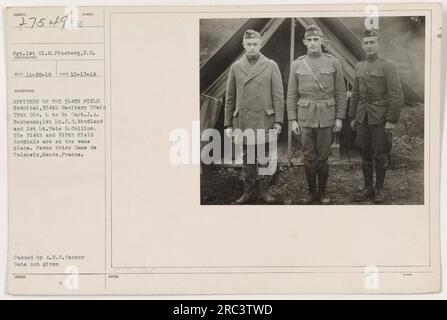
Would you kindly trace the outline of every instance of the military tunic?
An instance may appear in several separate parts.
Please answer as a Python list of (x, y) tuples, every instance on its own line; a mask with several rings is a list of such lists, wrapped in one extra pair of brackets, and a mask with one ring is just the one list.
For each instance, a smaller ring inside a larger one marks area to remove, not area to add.
[(362, 149), (362, 153), (363, 161), (371, 162), (375, 159), (377, 167), (384, 167), (386, 154), (391, 146), (385, 131), (385, 123), (388, 122), (394, 124), (398, 122), (403, 102), (403, 96), (397, 66), (394, 62), (382, 58), (378, 56), (374, 56), (357, 64), (355, 68), (355, 80), (352, 92), (351, 101), (349, 112), (349, 118), (356, 121), (356, 129), (357, 133), (356, 142)]
[(327, 53), (322, 53), (315, 56), (304, 55), (300, 57), (292, 63), (290, 73), (287, 97), (287, 114), (289, 120), (297, 120), (300, 126), (304, 157), (305, 160), (310, 161), (318, 160), (325, 161), (329, 158), (332, 129), (335, 123), (335, 119), (345, 119), (347, 108), (346, 88), (341, 66), (337, 58)]

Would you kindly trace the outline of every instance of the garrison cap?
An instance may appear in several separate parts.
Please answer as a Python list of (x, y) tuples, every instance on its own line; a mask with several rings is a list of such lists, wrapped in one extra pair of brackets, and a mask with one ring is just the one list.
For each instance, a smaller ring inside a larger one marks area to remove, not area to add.
[(323, 34), (320, 28), (313, 24), (310, 25), (306, 27), (304, 37), (306, 38), (310, 36), (318, 36), (323, 37)]
[(244, 40), (247, 39), (251, 39), (256, 38), (261, 39), (261, 37), (260, 33), (254, 30), (249, 29), (245, 31), (243, 38)]
[(372, 29), (367, 29), (362, 33), (361, 37), (363, 38), (368, 37), (375, 37), (380, 38), (379, 34), (375, 31)]

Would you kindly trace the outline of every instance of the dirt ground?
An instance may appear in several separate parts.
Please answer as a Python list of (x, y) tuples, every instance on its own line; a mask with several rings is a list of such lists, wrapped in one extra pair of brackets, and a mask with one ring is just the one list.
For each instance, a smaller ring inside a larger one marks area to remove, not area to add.
[[(404, 107), (394, 135), (391, 156), (392, 161), (385, 182), (385, 190), (388, 197), (384, 205), (424, 205), (424, 106), (420, 104), (414, 104)], [(203, 167), (201, 178), (201, 204), (212, 205), (229, 204), (240, 197), (243, 192), (241, 168), (225, 168), (217, 165), (210, 167)], [(355, 161), (335, 164), (330, 165), (330, 174), (327, 187), (327, 191), (336, 205), (360, 204), (352, 201), (352, 196), (354, 192), (363, 186), (360, 158)], [(279, 169), (275, 175), (271, 189), (272, 194), (278, 199), (277, 204), (294, 205), (299, 204), (299, 200), (307, 191), (304, 171), (304, 167), (295, 165), (290, 167), (286, 166)], [(250, 204), (263, 204), (262, 199), (256, 199)], [(371, 204), (371, 202), (365, 202), (361, 204)]]
[[(403, 108), (400, 120), (396, 127), (391, 154), (392, 161), (385, 181), (385, 189), (388, 198), (384, 205), (424, 205), (424, 109), (422, 104)], [(229, 204), (240, 197), (243, 191), (241, 168), (225, 168), (217, 165), (210, 167), (202, 167), (201, 184), (201, 203), (210, 205)], [(352, 162), (334, 164), (330, 165), (330, 174), (327, 187), (327, 191), (336, 205), (360, 204), (352, 201), (352, 196), (354, 192), (363, 186), (360, 158)], [(286, 166), (279, 169), (275, 175), (271, 189), (272, 194), (278, 199), (277, 204), (294, 205), (299, 204), (299, 200), (307, 191), (304, 171), (304, 167), (295, 165), (290, 167)], [(263, 204), (262, 199), (256, 199), (250, 204)], [(371, 202), (365, 202), (361, 204), (371, 204)]]
[[(399, 159), (394, 159), (393, 168), (388, 171), (385, 187), (388, 197), (384, 205), (415, 205), (424, 203), (423, 168), (422, 161), (408, 161), (403, 162)], [(240, 168), (221, 168), (216, 166), (207, 168), (202, 172), (201, 187), (201, 204), (212, 205), (229, 204), (240, 196), (243, 191)], [(331, 166), (327, 190), (333, 200), (333, 204), (337, 205), (362, 204), (371, 204), (371, 202), (356, 203), (352, 201), (352, 194), (363, 185), (363, 181), (360, 163), (354, 164), (343, 164)], [(299, 200), (306, 192), (306, 185), (303, 166), (282, 167), (277, 173), (273, 181), (271, 192), (277, 199), (277, 204), (292, 205), (299, 205)], [(257, 198), (250, 204), (263, 204), (262, 198)]]

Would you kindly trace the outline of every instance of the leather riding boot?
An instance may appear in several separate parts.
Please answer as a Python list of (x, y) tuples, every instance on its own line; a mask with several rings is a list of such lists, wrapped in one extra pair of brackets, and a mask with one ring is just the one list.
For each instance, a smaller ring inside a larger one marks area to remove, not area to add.
[(381, 203), (385, 202), (386, 198), (386, 195), (384, 191), (384, 183), (386, 172), (386, 166), (382, 167), (376, 167), (376, 191), (374, 203)]
[(238, 205), (247, 203), (251, 200), (256, 197), (257, 181), (256, 177), (257, 175), (257, 167), (256, 165), (248, 164), (243, 164), (243, 174), (244, 188), (244, 192), (241, 197), (232, 203), (233, 204)]
[(272, 204), (276, 202), (276, 201), (275, 197), (271, 194), (270, 189), (273, 178), (271, 175), (266, 175), (262, 176), (259, 176), (258, 181), (259, 192), (264, 202), (268, 204)]
[(364, 181), (364, 188), (361, 189), (357, 191), (354, 195), (354, 201), (359, 202), (365, 201), (369, 199), (374, 197), (373, 178), (373, 171), (374, 167), (372, 162), (368, 162), (364, 161), (362, 164), (363, 173)]
[(327, 162), (328, 161), (319, 161), (318, 166), (318, 173), (319, 195), (319, 199), (321, 204), (324, 205), (328, 205), (332, 203), (332, 201), (330, 197), (326, 194), (326, 187), (329, 174), (329, 166)]
[(318, 195), (316, 191), (316, 175), (317, 175), (315, 163), (310, 161), (307, 161), (304, 166), (305, 170), (305, 174), (308, 187), (308, 191), (307, 195), (300, 200), (301, 205), (302, 204), (311, 204), (317, 200), (318, 199)]

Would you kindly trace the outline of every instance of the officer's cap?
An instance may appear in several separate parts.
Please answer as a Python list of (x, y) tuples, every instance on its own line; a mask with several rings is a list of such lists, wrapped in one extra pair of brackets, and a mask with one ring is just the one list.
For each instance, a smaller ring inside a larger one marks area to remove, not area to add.
[(261, 39), (261, 37), (260, 33), (254, 30), (253, 30), (250, 29), (245, 31), (243, 39), (245, 40), (246, 39), (252, 39), (254, 38)]
[(304, 37), (306, 38), (310, 36), (316, 36), (323, 37), (323, 34), (320, 28), (315, 25), (312, 24), (306, 27)]
[(375, 37), (380, 38), (379, 34), (377, 32), (372, 29), (367, 29), (362, 33), (361, 37), (363, 38), (370, 37)]

